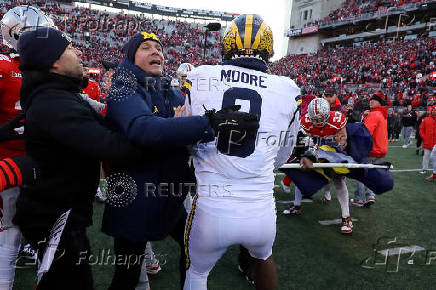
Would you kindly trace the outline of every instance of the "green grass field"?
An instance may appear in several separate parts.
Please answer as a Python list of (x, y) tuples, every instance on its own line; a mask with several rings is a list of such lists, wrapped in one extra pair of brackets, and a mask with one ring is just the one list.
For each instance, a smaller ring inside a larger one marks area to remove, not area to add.
[[(410, 289), (436, 289), (436, 183), (424, 182), (424, 176), (416, 172), (394, 172), (395, 185), (394, 190), (377, 197), (376, 204), (370, 208), (350, 208), (352, 217), (356, 219), (353, 234), (345, 236), (340, 234), (338, 225), (323, 226), (317, 221), (340, 218), (340, 209), (334, 193), (332, 203), (322, 204), (320, 192), (314, 196), (314, 203), (303, 203), (303, 216), (283, 216), (279, 214), (290, 204), (282, 202), (293, 200), (293, 194), (285, 194), (280, 187), (275, 189), (278, 216), (277, 223), (277, 235), (273, 251), (278, 273), (278, 289)], [(179, 281), (177, 266), (178, 246), (170, 237), (163, 241), (153, 243), (153, 248), (160, 260), (166, 262), (161, 272), (151, 278), (151, 289), (178, 289)], [(239, 274), (236, 267), (238, 247), (233, 245), (217, 264), (209, 276), (209, 289), (253, 289)], [(397, 147), (391, 147), (385, 160), (391, 162), (396, 169), (420, 169), (422, 157), (417, 157), (413, 146), (408, 149)], [(103, 249), (112, 249), (112, 239), (100, 232), (100, 224), (104, 205), (95, 203), (94, 224), (88, 231), (94, 253), (98, 253)], [(112, 277), (113, 270), (112, 266), (97, 266), (93, 267), (95, 290), (107, 289)], [(16, 274), (15, 290), (31, 289), (35, 278), (35, 269), (19, 269)], [(417, 245), (425, 249), (418, 252), (389, 256), (378, 254), (377, 250), (407, 246)], [(352, 198), (355, 184), (351, 181), (348, 187)], [(276, 176), (276, 184), (279, 184), (281, 176)]]

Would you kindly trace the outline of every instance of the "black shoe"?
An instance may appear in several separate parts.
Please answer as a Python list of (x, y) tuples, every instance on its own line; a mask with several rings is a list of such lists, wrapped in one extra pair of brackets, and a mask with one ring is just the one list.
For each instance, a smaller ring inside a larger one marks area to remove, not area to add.
[(421, 150), (417, 149), (416, 150), (416, 155), (419, 155), (419, 151)]
[(253, 259), (250, 255), (247, 249), (242, 246), (240, 246), (240, 252), (238, 258), (238, 269), (242, 276), (244, 276), (247, 281), (252, 285), (255, 286), (253, 269), (254, 263)]
[(254, 286), (255, 286), (255, 284), (254, 280), (251, 275), (252, 274), (243, 270), (245, 269), (242, 269), (241, 265), (238, 265), (238, 269), (242, 276), (246, 277), (245, 278), (249, 283), (250, 284)]

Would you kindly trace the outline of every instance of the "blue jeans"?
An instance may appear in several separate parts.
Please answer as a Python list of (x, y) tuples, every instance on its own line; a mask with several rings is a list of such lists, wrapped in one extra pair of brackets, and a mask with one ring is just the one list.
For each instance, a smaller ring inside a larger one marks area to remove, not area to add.
[(404, 145), (410, 145), (410, 138), (411, 134), (413, 131), (413, 127), (411, 126), (407, 127), (404, 127), (403, 129)]
[[(356, 190), (354, 196), (354, 200), (356, 201), (360, 201), (364, 202), (366, 198), (373, 196), (374, 196), (374, 193), (370, 189), (366, 187), (360, 182), (356, 181)], [(372, 157), (368, 157), (366, 163), (370, 164), (374, 164), (377, 161), (381, 160), (381, 158)]]

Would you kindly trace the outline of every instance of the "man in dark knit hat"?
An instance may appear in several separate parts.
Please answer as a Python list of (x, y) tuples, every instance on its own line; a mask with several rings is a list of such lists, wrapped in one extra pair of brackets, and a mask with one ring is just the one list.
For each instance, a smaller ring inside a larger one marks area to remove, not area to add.
[[(116, 256), (122, 255), (132, 257), (138, 257), (136, 263), (117, 263), (110, 290), (134, 290), (139, 281), (141, 266), (147, 241), (158, 241), (170, 236), (179, 244), (181, 252), (180, 261), (181, 287), (184, 282), (185, 270), (184, 229), (187, 214), (183, 204), (189, 190), (194, 191), (195, 178), (192, 169), (188, 166), (189, 154), (186, 145), (195, 145), (201, 142), (213, 141), (219, 131), (217, 119), (208, 112), (206, 116), (183, 116), (185, 98), (181, 91), (170, 87), (169, 81), (163, 77), (164, 65), (164, 48), (155, 33), (141, 32), (133, 36), (124, 47), (124, 56), (113, 77), (111, 89), (107, 98), (108, 108), (106, 118), (111, 125), (137, 144), (146, 147), (147, 162), (134, 168), (130, 168), (111, 166), (112, 171), (109, 177), (114, 176), (114, 180), (129, 179), (131, 184), (136, 185), (125, 196), (131, 194), (127, 199), (119, 200), (116, 193), (109, 192), (103, 220), (102, 231), (114, 237), (114, 247)], [(236, 107), (220, 109), (216, 114), (224, 116), (228, 114), (235, 116), (233, 120), (242, 118), (249, 127), (257, 130), (258, 126), (257, 116), (237, 111)], [(239, 127), (234, 129), (243, 131), (247, 129)], [(224, 118), (232, 123), (232, 119)]]
[[(158, 151), (139, 149), (138, 145), (155, 146), (195, 144), (202, 139), (209, 141), (219, 132), (220, 124), (227, 121), (225, 128), (239, 129), (236, 119), (243, 121), (236, 113), (212, 112), (205, 116), (174, 119), (165, 119), (157, 116), (144, 114), (143, 109), (146, 104), (137, 103), (136, 95), (129, 96), (133, 87), (141, 91), (136, 82), (132, 83), (131, 74), (124, 66), (123, 74), (115, 82), (113, 102), (118, 102), (110, 114), (119, 118), (112, 117), (112, 126), (126, 135), (126, 128), (134, 137), (128, 135), (134, 142), (128, 141), (125, 137), (106, 128), (103, 124), (103, 119), (80, 95), (83, 83), (83, 66), (81, 60), (81, 52), (72, 46), (71, 39), (63, 32), (50, 28), (39, 28), (21, 34), (18, 45), (21, 61), (20, 70), (24, 73), (20, 96), (21, 104), (25, 113), (26, 153), (36, 161), (40, 169), (41, 180), (35, 185), (25, 185), (17, 203), (17, 209), (14, 223), (18, 225), (26, 238), (33, 246), (38, 248), (38, 255), (42, 256), (52, 227), (57, 219), (64, 213), (71, 210), (61, 237), (56, 256), (50, 269), (42, 276), (37, 289), (93, 289), (92, 275), (89, 262), (90, 248), (85, 229), (92, 224), (92, 203), (99, 181), (101, 160), (107, 161), (115, 168), (147, 168), (150, 164), (150, 160), (157, 158)], [(137, 38), (132, 38), (134, 46), (143, 53), (137, 59), (142, 61), (140, 65), (151, 66), (153, 72), (161, 72), (162, 61), (156, 63), (155, 51), (152, 58), (147, 57), (149, 48), (142, 45), (144, 41)], [(162, 110), (173, 110), (173, 100), (163, 101), (157, 105)], [(181, 158), (184, 162), (184, 156), (174, 156), (168, 152), (175, 163)], [(161, 172), (155, 167), (153, 172), (163, 176), (172, 170)], [(122, 110), (126, 107), (132, 111), (124, 110), (125, 114), (117, 115), (117, 109)], [(181, 105), (176, 112), (170, 111), (175, 115), (181, 115)], [(138, 75), (141, 82), (146, 81), (145, 75)], [(122, 121), (132, 120), (136, 120), (128, 125)], [(116, 126), (117, 120), (122, 127)]]
[(141, 160), (142, 152), (124, 137), (111, 131), (103, 126), (103, 119), (80, 95), (83, 77), (83, 68), (81, 60), (81, 52), (72, 46), (71, 39), (63, 32), (50, 28), (38, 28), (21, 34), (18, 45), (21, 61), (20, 69), (23, 75), (20, 99), (25, 115), (25, 133), (26, 153), (36, 161), (41, 172), (41, 180), (36, 184), (23, 186), (22, 191), (18, 199), (14, 221), (20, 228), (27, 241), (38, 250), (38, 257), (42, 257), (52, 228), (56, 220), (64, 213), (71, 209), (51, 268), (42, 277), (36, 289), (94, 289), (90, 265), (83, 257), (90, 255), (90, 247), (85, 228), (92, 224), (92, 202), (100, 179), (100, 160), (108, 160), (114, 163), (130, 164)]

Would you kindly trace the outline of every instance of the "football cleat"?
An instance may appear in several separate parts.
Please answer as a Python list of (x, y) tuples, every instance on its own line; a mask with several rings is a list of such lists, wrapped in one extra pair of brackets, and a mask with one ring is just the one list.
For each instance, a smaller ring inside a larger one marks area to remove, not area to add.
[(244, 269), (239, 263), (238, 265), (238, 269), (241, 274), (249, 283), (250, 284), (254, 286), (255, 284), (253, 276), (252, 271), (248, 269)]
[(374, 196), (371, 196), (367, 197), (366, 201), (363, 206), (368, 208), (375, 203), (375, 198)]
[(282, 214), (285, 215), (301, 215), (302, 211), (302, 210), (301, 206), (291, 206), (290, 208), (283, 211)]
[(362, 201), (357, 200), (353, 199), (350, 199), (350, 203), (354, 206), (358, 207), (362, 207), (364, 206), (364, 202)]
[(433, 175), (426, 178), (427, 181), (436, 181), (436, 174), (433, 174)]
[(342, 234), (348, 234), (352, 233), (353, 225), (351, 217), (346, 217), (348, 218), (342, 218), (342, 221), (340, 230)]
[(273, 35), (271, 29), (258, 14), (242, 14), (235, 18), (227, 28), (222, 39), (223, 50), (223, 59), (226, 60), (234, 59), (242, 57), (253, 57), (261, 60), (266, 63), (273, 55)]

